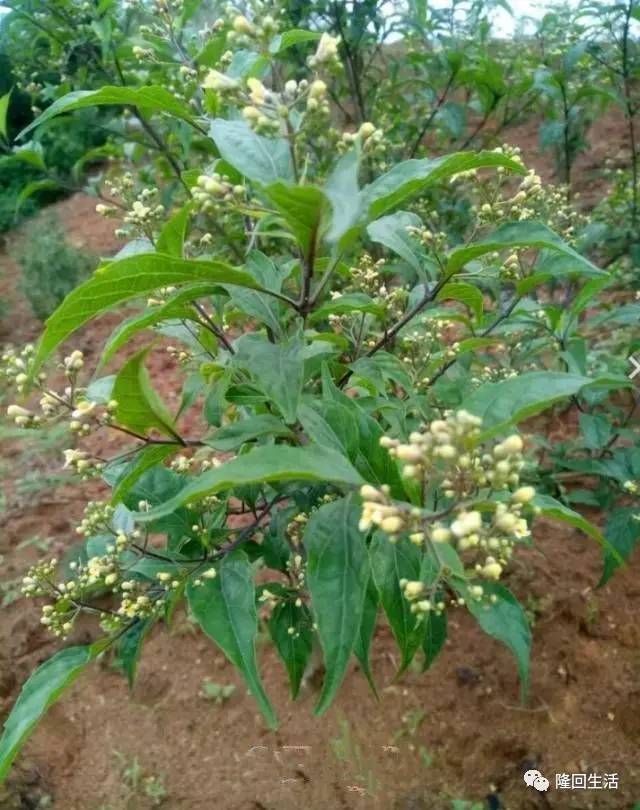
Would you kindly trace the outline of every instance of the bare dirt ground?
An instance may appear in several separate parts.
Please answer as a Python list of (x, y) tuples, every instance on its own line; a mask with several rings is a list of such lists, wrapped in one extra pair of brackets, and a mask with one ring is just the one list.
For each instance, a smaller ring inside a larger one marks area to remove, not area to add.
[[(604, 589), (594, 590), (600, 574), (599, 549), (576, 530), (539, 520), (535, 527), (535, 546), (521, 550), (506, 581), (529, 611), (533, 620), (532, 688), (528, 704), (520, 705), (515, 663), (499, 644), (485, 637), (464, 612), (450, 615), (450, 639), (434, 667), (423, 676), (413, 670), (394, 682), (397, 659), (390, 632), (381, 618), (373, 647), (373, 670), (382, 697), (377, 703), (354, 663), (334, 706), (320, 719), (312, 715), (318, 684), (309, 684), (295, 705), (289, 701), (285, 672), (269, 644), (259, 644), (263, 677), (280, 715), (280, 730), (268, 733), (238, 675), (217, 649), (181, 614), (170, 631), (157, 626), (147, 643), (133, 692), (106, 661), (91, 668), (49, 713), (20, 756), (7, 784), (0, 788), (0, 810), (54, 807), (63, 810), (144, 810), (156, 806), (177, 810), (350, 810), (446, 810), (454, 799), (488, 800), (486, 807), (516, 810), (620, 810), (640, 801), (640, 631), (636, 618), (640, 586), (637, 558)], [(60, 473), (63, 438), (53, 432), (26, 444), (10, 436), (2, 443), (0, 510), (0, 631), (0, 720), (6, 715), (29, 672), (58, 649), (39, 623), (39, 606), (17, 597), (17, 581), (37, 558), (58, 555), (77, 540), (74, 532), (86, 495), (101, 497), (101, 483), (93, 482), (78, 490)], [(117, 251), (112, 224), (94, 215), (94, 200), (78, 195), (55, 206), (72, 241), (105, 256)], [(17, 290), (17, 271), (7, 254), (0, 255), (0, 295), (11, 304), (0, 340), (19, 343), (35, 338), (40, 328)], [(618, 790), (554, 790), (555, 773), (618, 773)], [(611, 156), (619, 123), (597, 124), (594, 157), (584, 156), (584, 189), (595, 185), (604, 147)], [(118, 319), (110, 316), (82, 332), (75, 344), (95, 362), (101, 341)], [(551, 169), (548, 158), (537, 158), (532, 125), (504, 139), (520, 143), (527, 160), (547, 177)], [(175, 396), (172, 364), (158, 351), (151, 362), (168, 401)], [(222, 706), (201, 696), (204, 679), (238, 688)], [(548, 794), (539, 794), (524, 785), (522, 772), (535, 766), (552, 781)], [(70, 641), (87, 641), (97, 631), (89, 624)], [(560, 433), (566, 426), (561, 416), (550, 427)]]

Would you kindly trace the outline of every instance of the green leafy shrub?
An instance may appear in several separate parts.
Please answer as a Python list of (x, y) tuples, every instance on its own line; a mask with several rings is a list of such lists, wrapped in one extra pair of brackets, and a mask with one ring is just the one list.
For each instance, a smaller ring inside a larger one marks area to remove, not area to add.
[[(30, 676), (8, 719), (0, 744), (0, 779), (49, 704), (98, 656), (110, 647), (131, 684), (149, 629), (167, 623), (181, 604), (241, 673), (270, 726), (278, 721), (259, 672), (256, 643), (260, 627), (268, 631), (297, 697), (314, 646), (322, 650), (326, 674), (315, 712), (329, 708), (354, 656), (373, 687), (370, 654), (378, 613), (384, 613), (399, 647), (399, 674), (417, 658), (426, 671), (445, 645), (449, 612), (467, 610), (483, 631), (505, 644), (515, 657), (524, 697), (528, 689), (531, 634), (526, 613), (508, 587), (509, 569), (540, 515), (580, 530), (602, 546), (604, 584), (631, 553), (640, 533), (636, 516), (640, 466), (633, 384), (615, 363), (604, 364), (597, 335), (607, 320), (605, 293), (617, 280), (580, 252), (582, 220), (558, 189), (547, 189), (510, 146), (404, 160), (405, 155), (424, 154), (423, 124), (408, 134), (401, 121), (392, 140), (371, 120), (340, 130), (331, 97), (347, 95), (341, 43), (325, 31), (284, 30), (265, 5), (243, 14), (232, 8), (203, 32), (188, 26), (197, 5), (158, 0), (152, 4), (129, 2), (104, 29), (108, 53), (118, 53), (118, 82), (59, 97), (23, 135), (91, 105), (127, 109), (122, 136), (132, 162), (111, 172), (99, 213), (120, 216), (127, 247), (67, 297), (50, 317), (38, 345), (5, 350), (3, 374), (21, 398), (6, 411), (20, 428), (65, 421), (83, 444), (65, 450), (65, 466), (82, 480), (99, 475), (111, 493), (104, 501), (88, 503), (77, 532), (85, 537), (84, 549), (65, 573), (56, 559), (41, 560), (24, 579), (24, 595), (43, 599), (42, 623), (61, 639), (69, 636), (79, 615), (89, 610), (103, 634), (93, 645), (66, 647)], [(111, 360), (146, 329), (155, 332), (147, 347), (121, 360), (112, 376), (93, 378), (79, 349), (63, 357), (64, 382), (48, 383), (45, 365), (65, 341), (96, 316), (135, 304), (107, 340), (100, 361)], [(478, 135), (509, 92), (490, 59), (468, 72), (451, 52), (441, 74), (472, 85)], [(595, 472), (614, 516), (603, 531), (572, 508), (563, 473), (568, 470)], [(526, 420), (555, 408), (576, 409), (582, 435), (558, 459), (555, 446)], [(164, 346), (183, 375), (181, 403), (173, 413), (163, 401), (146, 366), (147, 354)], [(129, 446), (109, 461), (92, 452), (91, 437), (99, 430), (116, 431)], [(444, 119), (459, 141), (469, 139), (450, 107)], [(142, 22), (133, 40), (121, 40), (136, 20)], [(624, 319), (637, 319), (636, 303), (628, 303)], [(199, 419), (182, 419), (191, 407)]]
[(51, 314), (67, 295), (95, 269), (96, 259), (85, 252), (76, 248), (69, 244), (57, 218), (49, 213), (29, 225), (16, 255), (21, 269), (21, 289), (29, 301), (34, 314), (43, 321)]
[(24, 205), (18, 210), (19, 197), (26, 183), (37, 178), (39, 173), (26, 167), (13, 164), (0, 165), (0, 233), (15, 227), (21, 217), (28, 216), (37, 210), (36, 200), (32, 198), (25, 201)]

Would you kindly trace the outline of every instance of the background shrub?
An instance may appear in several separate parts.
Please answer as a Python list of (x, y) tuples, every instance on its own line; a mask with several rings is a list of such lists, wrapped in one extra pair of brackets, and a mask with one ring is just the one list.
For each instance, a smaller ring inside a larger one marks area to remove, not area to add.
[(41, 320), (45, 320), (56, 308), (70, 291), (89, 275), (97, 263), (94, 257), (68, 244), (59, 222), (54, 215), (48, 214), (30, 225), (16, 256), (22, 271), (21, 287), (29, 301), (35, 315)]

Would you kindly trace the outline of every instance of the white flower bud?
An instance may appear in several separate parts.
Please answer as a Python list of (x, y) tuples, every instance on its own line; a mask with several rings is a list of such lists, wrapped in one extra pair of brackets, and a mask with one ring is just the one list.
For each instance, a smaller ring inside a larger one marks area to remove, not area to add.
[(522, 486), (512, 494), (512, 499), (518, 503), (525, 504), (530, 502), (535, 496), (536, 492), (533, 486)]

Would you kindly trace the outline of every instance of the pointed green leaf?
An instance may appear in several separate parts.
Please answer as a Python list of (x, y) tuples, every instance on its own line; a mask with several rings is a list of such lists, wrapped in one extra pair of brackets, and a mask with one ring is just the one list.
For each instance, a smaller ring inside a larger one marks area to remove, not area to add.
[(603, 273), (590, 262), (571, 248), (556, 234), (545, 225), (536, 221), (522, 221), (503, 224), (486, 237), (467, 246), (453, 250), (447, 260), (446, 270), (447, 274), (455, 273), (471, 260), (488, 253), (510, 248), (529, 248), (546, 249), (562, 254), (573, 262), (573, 272), (580, 272), (584, 270), (591, 274), (598, 274)]
[(399, 163), (362, 190), (363, 209), (368, 212), (368, 220), (376, 219), (414, 193), (424, 188), (444, 181), (459, 173), (473, 169), (502, 166), (518, 174), (524, 174), (524, 168), (514, 161), (502, 155), (492, 152), (461, 152), (433, 159), (412, 159)]
[(573, 510), (551, 496), (539, 493), (535, 497), (532, 503), (536, 510), (537, 514), (543, 516), (566, 523), (582, 531), (588, 536), (597, 541), (603, 548), (606, 557), (620, 565), (625, 562), (616, 549), (609, 541), (599, 528), (586, 519), (583, 515)]
[(59, 183), (52, 179), (45, 179), (31, 182), (22, 188), (16, 200), (15, 211), (18, 212), (25, 201), (35, 194), (41, 191), (47, 191), (60, 188)]
[(192, 121), (193, 117), (190, 108), (164, 87), (156, 86), (144, 86), (136, 88), (115, 86), (105, 86), (95, 91), (74, 91), (56, 100), (37, 118), (19, 134), (20, 139), (31, 131), (56, 116), (60, 114), (87, 107), (105, 105), (118, 105), (135, 106), (146, 112), (156, 113), (162, 112), (187, 121)]
[(244, 553), (238, 550), (224, 557), (217, 569), (216, 579), (204, 579), (202, 585), (197, 586), (191, 581), (187, 587), (187, 597), (191, 611), (201, 628), (220, 648), (241, 673), (258, 704), (270, 728), (275, 728), (277, 723), (273, 708), (264, 690), (258, 670), (255, 643), (258, 628), (252, 567)]
[(183, 505), (226, 490), (241, 486), (291, 480), (328, 482), (354, 486), (362, 484), (362, 478), (345, 458), (335, 451), (315, 445), (296, 447), (279, 445), (257, 448), (233, 459), (192, 479), (179, 493), (151, 511), (136, 513), (136, 519), (142, 522), (148, 522), (171, 513)]
[(157, 252), (182, 258), (184, 245), (188, 229), (191, 212), (191, 204), (187, 203), (176, 211), (168, 220), (164, 225), (157, 240)]
[(0, 134), (6, 139), (8, 139), (8, 132), (7, 121), (9, 105), (12, 93), (12, 88), (5, 94), (0, 97)]
[(313, 312), (309, 319), (311, 323), (324, 319), (333, 314), (338, 315), (342, 315), (356, 313), (368, 313), (380, 317), (384, 312), (383, 308), (379, 305), (368, 295), (364, 293), (347, 293), (332, 299)]
[(111, 503), (115, 505), (125, 499), (131, 489), (142, 475), (149, 469), (160, 463), (170, 455), (178, 452), (181, 446), (177, 444), (157, 444), (143, 447), (125, 469), (118, 479), (112, 493)]
[(376, 220), (368, 225), (367, 234), (372, 240), (387, 247), (403, 259), (419, 274), (422, 270), (422, 253), (416, 240), (411, 237), (407, 231), (408, 226), (422, 228), (423, 224), (421, 219), (415, 213), (400, 211)]
[(332, 206), (331, 224), (326, 235), (327, 241), (332, 244), (336, 244), (340, 250), (345, 250), (359, 232), (358, 222), (362, 208), (362, 204), (358, 181), (361, 152), (360, 147), (355, 147), (341, 157), (326, 182), (324, 191)]
[(482, 292), (476, 287), (470, 284), (458, 282), (452, 282), (444, 285), (437, 297), (437, 301), (448, 300), (455, 300), (465, 305), (474, 315), (476, 320), (480, 321), (482, 317), (484, 301)]
[(257, 414), (221, 427), (205, 439), (207, 445), (221, 451), (227, 451), (235, 449), (247, 442), (268, 436), (293, 436), (290, 430), (276, 417), (270, 414)]
[(604, 550), (603, 571), (598, 587), (604, 586), (621, 564), (629, 558), (640, 540), (640, 510), (636, 507), (625, 507), (617, 510), (611, 515), (606, 524), (604, 533), (607, 540), (607, 545)]
[(149, 428), (154, 428), (171, 437), (177, 437), (173, 428), (173, 419), (151, 385), (149, 375), (143, 362), (149, 349), (144, 349), (126, 362), (116, 377), (112, 391), (112, 398), (118, 402), (115, 414), (116, 418), (119, 423), (140, 434), (146, 434)]
[(213, 294), (221, 289), (220, 285), (212, 283), (203, 283), (186, 285), (167, 297), (164, 304), (148, 308), (144, 311), (132, 316), (119, 324), (109, 337), (104, 347), (101, 364), (106, 364), (119, 349), (128, 344), (131, 337), (138, 332), (164, 321), (195, 317), (195, 313), (185, 305), (200, 298)]
[(104, 642), (98, 642), (90, 646), (76, 646), (63, 649), (33, 672), (24, 685), (4, 725), (3, 735), (0, 739), (0, 784), (3, 782), (15, 757), (47, 710), (73, 682), (81, 673), (89, 662), (95, 658), (104, 648)]
[(258, 282), (249, 274), (217, 261), (185, 260), (158, 253), (129, 256), (109, 263), (99, 268), (89, 280), (72, 291), (47, 321), (45, 331), (39, 343), (32, 371), (34, 375), (58, 345), (77, 329), (92, 318), (109, 310), (119, 304), (166, 286), (176, 286), (197, 281), (234, 284), (260, 290)]
[[(470, 597), (466, 589), (456, 584), (456, 589), (465, 599), (467, 607), (484, 631), (489, 635), (505, 644), (515, 656), (519, 674), (522, 700), (526, 698), (529, 687), (529, 677), (531, 638), (530, 628), (523, 608), (507, 588), (497, 584), (483, 583), (485, 597), (480, 602)], [(496, 596), (496, 602), (491, 602), (486, 597)]]
[(371, 576), (367, 589), (359, 631), (354, 644), (354, 653), (374, 695), (378, 697), (377, 689), (373, 677), (370, 660), (370, 648), (376, 627), (379, 599), (378, 592)]
[(263, 184), (275, 183), (281, 181), (290, 183), (294, 181), (294, 173), (288, 140), (281, 138), (268, 138), (257, 134), (242, 120), (229, 121), (222, 119), (216, 119), (212, 123), (210, 133), (223, 159), (250, 180)]
[(303, 541), (307, 556), (307, 582), (312, 601), (312, 607), (323, 652), (326, 673), (322, 691), (315, 709), (316, 714), (322, 714), (330, 705), (345, 675), (351, 653), (359, 633), (369, 578), (369, 569), (364, 535), (357, 529), (361, 511), (359, 503), (354, 494), (324, 505), (314, 512), (306, 528)]
[(489, 438), (502, 432), (507, 428), (544, 410), (558, 401), (576, 394), (586, 385), (595, 381), (583, 376), (557, 372), (540, 371), (526, 373), (496, 382), (485, 383), (463, 400), (461, 407), (483, 419), (483, 438)]
[(410, 612), (410, 604), (404, 596), (399, 583), (399, 579), (420, 580), (421, 554), (417, 546), (404, 539), (396, 543), (391, 543), (385, 533), (379, 531), (374, 534), (369, 549), (369, 553), (373, 578), (380, 597), (382, 606), (401, 654), (401, 659), (397, 675), (402, 674), (410, 664), (424, 637), (425, 624), (417, 622), (417, 615)]
[(314, 186), (288, 186), (281, 183), (276, 183), (265, 187), (264, 192), (268, 199), (276, 208), (284, 219), (302, 249), (303, 255), (307, 257), (315, 255), (318, 243), (322, 235), (324, 221), (329, 211), (329, 202), (321, 190)]
[(233, 344), (236, 352), (233, 358), (234, 366), (245, 369), (252, 375), (256, 384), (274, 403), (288, 424), (295, 422), (302, 391), (304, 369), (303, 340), (296, 335), (285, 342), (274, 344), (268, 341), (264, 336), (257, 334), (245, 334)]
[[(298, 607), (290, 600), (279, 602), (275, 608), (269, 621), (269, 632), (278, 652), (286, 667), (290, 683), (291, 695), (293, 699), (297, 698), (301, 680), (308, 662), (312, 648), (312, 632), (311, 627), (312, 621), (308, 609), (305, 605)], [(291, 633), (292, 628), (295, 632)]]
[(317, 41), (321, 36), (319, 33), (301, 29), (291, 29), (275, 36), (271, 41), (269, 45), (269, 52), (274, 55), (282, 54), (286, 50), (298, 44), (313, 41)]
[(423, 672), (430, 668), (440, 653), (444, 646), (447, 636), (447, 614), (445, 610), (439, 614), (432, 612), (428, 613), (424, 620), (426, 627), (422, 647), (424, 654), (424, 658), (422, 670)]
[(137, 620), (118, 640), (116, 645), (115, 664), (122, 669), (127, 678), (129, 688), (133, 688), (137, 671), (137, 669), (145, 638), (153, 624), (153, 619)]

